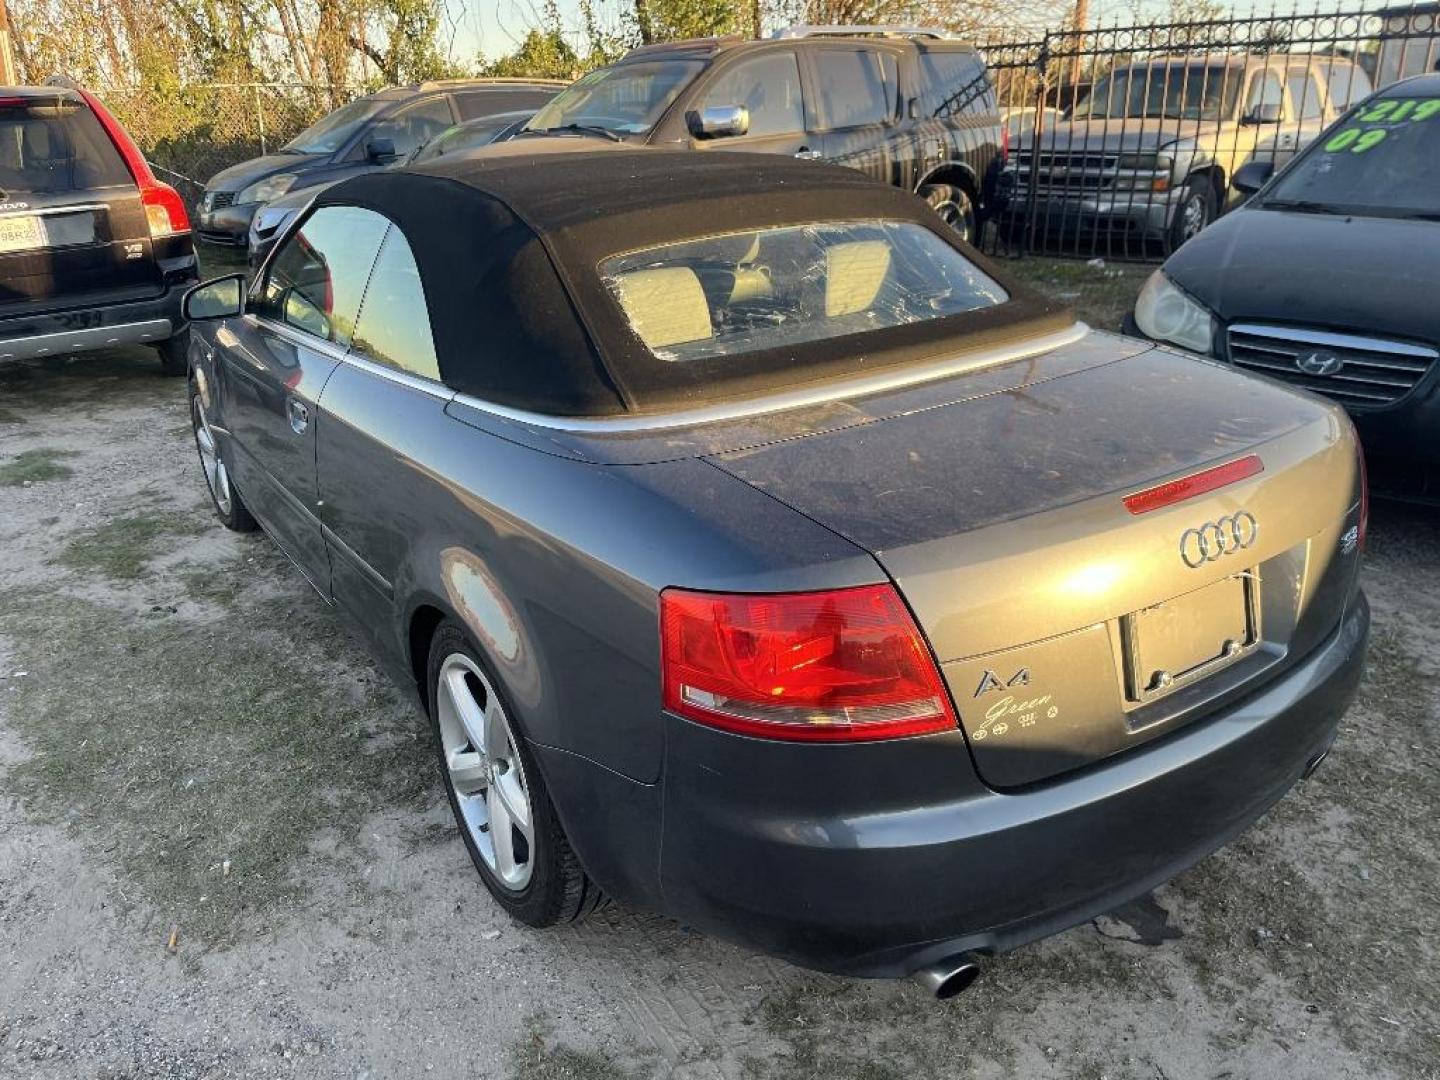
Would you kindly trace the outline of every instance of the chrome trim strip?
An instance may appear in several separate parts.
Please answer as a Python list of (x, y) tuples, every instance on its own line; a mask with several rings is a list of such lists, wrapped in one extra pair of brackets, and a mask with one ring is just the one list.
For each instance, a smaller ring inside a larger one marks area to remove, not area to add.
[(254, 327), (263, 329), (297, 345), (339, 361), (344, 360), (347, 354), (346, 350), (333, 343), (288, 326), (247, 312), (241, 315), (241, 319)]
[(429, 379), (382, 364), (369, 358), (362, 354), (351, 351), (343, 357), (345, 363), (381, 378), (418, 391), (447, 402), (456, 396), (456, 392), (441, 384)]
[(457, 392), (452, 400), (493, 416), (535, 427), (585, 434), (614, 434), (648, 432), (752, 417), (904, 388), (955, 374), (1028, 358), (1078, 342), (1091, 332), (1087, 324), (1078, 321), (1069, 328), (1010, 347), (956, 357), (918, 367), (840, 380), (821, 386), (771, 395), (764, 398), (646, 416), (619, 416), (612, 418), (581, 418), (556, 416), (503, 406)]
[(370, 584), (388, 600), (393, 600), (393, 585), (362, 557), (351, 548), (328, 526), (320, 524), (322, 539), (349, 562)]
[(128, 345), (152, 343), (170, 338), (175, 330), (169, 319), (155, 319), (145, 321), (0, 340), (0, 360), (19, 360), (60, 353), (79, 352)]
[(1228, 327), (1228, 335), (1245, 334), (1276, 340), (1295, 342), (1303, 344), (1345, 348), (1410, 356), (1431, 360), (1440, 359), (1440, 350), (1397, 341), (1329, 332), (1260, 324), (1238, 323)]
[(107, 211), (111, 208), (106, 203), (88, 203), (13, 211), (0, 214), (0, 219), (15, 217), (50, 216), (66, 213), (75, 213), (100, 210)]

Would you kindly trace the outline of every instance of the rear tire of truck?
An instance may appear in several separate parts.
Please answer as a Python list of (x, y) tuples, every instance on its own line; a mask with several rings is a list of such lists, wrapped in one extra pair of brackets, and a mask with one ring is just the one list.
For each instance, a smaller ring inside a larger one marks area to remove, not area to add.
[(1214, 185), (1208, 177), (1200, 176), (1191, 179), (1187, 184), (1183, 197), (1175, 209), (1169, 232), (1169, 248), (1172, 252), (1215, 220), (1217, 208), (1217, 199)]
[(978, 215), (973, 200), (964, 187), (948, 184), (923, 185), (917, 192), (946, 224), (956, 231), (964, 242), (974, 244), (978, 236)]
[(159, 357), (162, 374), (169, 376), (182, 376), (188, 373), (189, 363), (188, 356), (190, 335), (188, 327), (155, 346)]

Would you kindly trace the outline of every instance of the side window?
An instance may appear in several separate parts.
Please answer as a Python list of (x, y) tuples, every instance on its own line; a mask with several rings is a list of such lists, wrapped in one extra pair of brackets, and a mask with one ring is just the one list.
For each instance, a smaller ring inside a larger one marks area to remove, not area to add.
[(1321, 89), (1313, 73), (1300, 69), (1290, 71), (1287, 81), (1293, 109), (1296, 116), (1301, 119), (1315, 119), (1323, 116), (1323, 101)]
[(1332, 109), (1338, 114), (1367, 97), (1372, 91), (1370, 80), (1363, 70), (1347, 62), (1336, 62), (1325, 71)]
[(786, 134), (805, 131), (805, 120), (798, 63), (794, 52), (775, 52), (737, 63), (706, 91), (699, 108), (742, 105), (750, 111), (749, 134), (757, 136)]
[(993, 113), (995, 109), (993, 90), (983, 63), (977, 55), (967, 52), (922, 52), (920, 58), (924, 84), (922, 101), (927, 114), (939, 117), (954, 117)]
[(864, 48), (824, 48), (813, 51), (820, 111), (827, 126), (833, 129), (888, 122), (895, 116), (898, 91), (894, 57), (890, 54)]
[(383, 216), (357, 207), (329, 206), (316, 210), (299, 229), (289, 235), (270, 263), (266, 276), (250, 304), (250, 310), (258, 316), (299, 329), (314, 336), (344, 346), (349, 344), (369, 273), (390, 222)]
[(1261, 106), (1283, 108), (1283, 88), (1278, 74), (1266, 71), (1255, 76), (1251, 83), (1245, 110), (1246, 116), (1255, 113)]
[(405, 108), (395, 115), (377, 123), (364, 138), (366, 142), (377, 139), (390, 139), (398, 156), (406, 156), (454, 123), (448, 102), (443, 96), (437, 96)]
[(410, 247), (400, 228), (392, 226), (386, 236), (372, 274), (354, 334), (353, 348), (368, 358), (396, 369), (438, 381), (440, 377), (425, 297), (418, 270)]

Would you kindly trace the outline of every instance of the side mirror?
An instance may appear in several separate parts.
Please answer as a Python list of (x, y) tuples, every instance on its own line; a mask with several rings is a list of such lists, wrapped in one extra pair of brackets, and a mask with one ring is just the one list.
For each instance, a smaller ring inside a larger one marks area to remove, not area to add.
[(239, 316), (243, 312), (245, 279), (243, 274), (234, 274), (208, 281), (191, 288), (183, 297), (182, 310), (186, 320), (205, 320)]
[(383, 164), (394, 160), (397, 156), (393, 140), (386, 138), (376, 138), (366, 142), (366, 155), (369, 162), (377, 164)]
[(748, 108), (736, 105), (732, 106), (708, 107), (686, 113), (687, 128), (695, 138), (709, 139), (725, 137), (743, 136), (749, 132), (750, 120)]
[(1282, 106), (1278, 104), (1258, 104), (1245, 116), (1243, 123), (1250, 125), (1259, 125), (1279, 123), (1282, 118)]
[(1256, 193), (1268, 182), (1275, 170), (1274, 162), (1258, 161), (1251, 161), (1240, 167), (1232, 176), (1231, 183), (1235, 190), (1247, 197)]

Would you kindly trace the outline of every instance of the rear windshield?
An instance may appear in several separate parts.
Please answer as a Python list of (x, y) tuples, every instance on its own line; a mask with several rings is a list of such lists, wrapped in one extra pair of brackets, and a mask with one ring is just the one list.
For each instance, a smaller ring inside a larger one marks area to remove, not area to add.
[(1313, 146), (1266, 191), (1261, 207), (1301, 210), (1312, 213), (1350, 214), (1435, 220), (1440, 217), (1440, 128), (1440, 97), (1398, 97), (1373, 100), (1361, 106)]
[(0, 99), (0, 193), (8, 200), (24, 194), (62, 194), (134, 182), (119, 153), (90, 109), (74, 99), (19, 99)]
[(577, 125), (583, 127), (597, 127), (623, 134), (645, 133), (651, 130), (677, 95), (698, 73), (704, 65), (696, 61), (629, 62), (589, 73), (564, 90), (536, 114), (525, 129), (541, 131)]
[(878, 220), (816, 224), (731, 233), (662, 246), (612, 257), (600, 263), (601, 276), (622, 309), (631, 328), (659, 360), (673, 362), (738, 355), (936, 319), (1005, 303), (1008, 293), (942, 238), (919, 224)]

